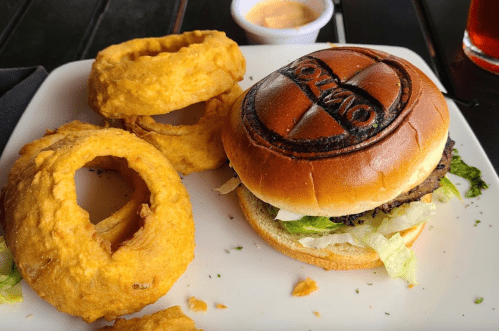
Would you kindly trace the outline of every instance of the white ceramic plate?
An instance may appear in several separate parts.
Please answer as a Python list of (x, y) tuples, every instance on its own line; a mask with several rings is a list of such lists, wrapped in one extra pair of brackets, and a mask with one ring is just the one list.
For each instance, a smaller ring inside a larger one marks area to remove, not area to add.
[[(168, 294), (155, 303), (126, 318), (140, 316), (179, 304), (185, 313), (194, 319), (198, 327), (208, 330), (496, 330), (499, 326), (499, 203), (499, 180), (481, 147), (454, 103), (449, 102), (451, 117), (451, 136), (464, 160), (482, 170), (484, 179), (490, 186), (481, 197), (460, 202), (456, 199), (447, 204), (438, 204), (438, 214), (427, 226), (414, 247), (419, 262), (417, 274), (420, 284), (410, 289), (404, 281), (389, 279), (383, 268), (358, 271), (326, 271), (285, 257), (271, 248), (256, 235), (244, 219), (234, 195), (221, 196), (213, 190), (231, 177), (227, 168), (185, 176), (183, 180), (191, 196), (196, 227), (196, 257)], [(1, 185), (5, 184), (7, 173), (15, 160), (19, 149), (26, 143), (42, 136), (46, 129), (54, 129), (67, 122), (77, 119), (99, 124), (100, 120), (87, 105), (87, 80), (92, 60), (67, 64), (53, 71), (40, 88), (19, 122), (0, 160)], [(108, 322), (101, 320), (89, 325), (77, 318), (61, 313), (40, 298), (23, 282), (24, 302), (12, 305), (0, 305), (0, 330), (95, 330)], [(324, 44), (301, 46), (261, 46), (241, 47), (247, 61), (247, 73), (241, 85), (246, 88), (273, 71), (302, 55), (329, 46)], [(435, 77), (422, 59), (408, 49), (380, 46), (376, 48), (410, 60), (436, 81)], [(320, 289), (309, 297), (291, 297), (293, 284), (307, 277), (314, 278)], [(209, 308), (207, 313), (194, 313), (187, 308), (186, 300), (191, 295), (206, 301)], [(463, 195), (468, 187), (466, 182), (452, 176)], [(217, 303), (226, 304), (227, 310), (215, 309)], [(478, 296), (485, 298), (481, 304), (473, 303)]]

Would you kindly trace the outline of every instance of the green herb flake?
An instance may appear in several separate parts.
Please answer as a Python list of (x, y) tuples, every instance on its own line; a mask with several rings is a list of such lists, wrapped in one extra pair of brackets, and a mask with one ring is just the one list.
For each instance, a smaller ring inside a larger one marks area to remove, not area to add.
[(221, 275), (219, 274), (216, 275), (218, 276), (216, 277), (221, 278)]
[(358, 294), (359, 293), (359, 289), (357, 289), (354, 291)]
[(466, 164), (458, 153), (457, 149), (454, 149), (454, 154), (452, 157), (450, 170), (449, 172), (460, 177), (464, 178), (470, 182), (470, 189), (466, 192), (465, 196), (469, 198), (477, 197), (482, 193), (481, 190), (484, 189), (488, 189), (488, 185), (482, 180), (481, 175), (481, 171), (477, 168)]
[(474, 225), (475, 227), (480, 223), (482, 222), (480, 220), (476, 220)]
[(238, 247), (233, 248), (236, 250), (242, 251), (241, 250), (244, 248), (242, 246), (238, 246)]
[(484, 298), (482, 297), (477, 297), (479, 298), (475, 299), (474, 303), (477, 304), (479, 304), (483, 302)]

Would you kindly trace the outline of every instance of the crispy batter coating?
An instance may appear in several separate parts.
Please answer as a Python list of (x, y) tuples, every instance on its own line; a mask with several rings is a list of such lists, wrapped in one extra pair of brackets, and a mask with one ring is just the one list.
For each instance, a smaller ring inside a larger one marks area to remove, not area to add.
[(115, 330), (126, 331), (202, 331), (201, 329), (197, 329), (193, 320), (184, 314), (179, 306), (174, 306), (153, 314), (144, 316), (141, 318), (135, 318), (127, 320), (121, 318), (116, 320), (113, 326), (107, 326), (100, 329), (97, 331), (111, 331)]
[(232, 104), (243, 91), (237, 84), (228, 91), (205, 102), (205, 110), (202, 118), (194, 125), (182, 125), (176, 126), (156, 122), (151, 116), (137, 116), (124, 119), (125, 127), (160, 150), (170, 161), (176, 170), (186, 175), (191, 173), (220, 167), (227, 158), (221, 140), (221, 132), (223, 123)]
[[(111, 128), (101, 128), (77, 122), (73, 122), (21, 148), (20, 157), (11, 170), (5, 190), (5, 238), (24, 280), (43, 298), (62, 311), (80, 317), (89, 323), (101, 317), (111, 320), (121, 315), (134, 312), (155, 301), (167, 292), (193, 259), (194, 245), (194, 223), (188, 194), (177, 173), (165, 157), (148, 143), (123, 130)], [(131, 201), (113, 215), (94, 226), (90, 221), (88, 213), (77, 204), (74, 176), (76, 171), (85, 165), (109, 167), (119, 171), (133, 182), (136, 189)], [(136, 232), (126, 234), (129, 226), (135, 226)]]
[(127, 116), (164, 114), (198, 102), (205, 101), (226, 91), (243, 78), (246, 68), (245, 60), (237, 44), (226, 36), (224, 32), (212, 31), (194, 31), (181, 34), (155, 38), (134, 39), (117, 45), (113, 45), (99, 52), (93, 65), (89, 79), (89, 106), (106, 118), (123, 118)]

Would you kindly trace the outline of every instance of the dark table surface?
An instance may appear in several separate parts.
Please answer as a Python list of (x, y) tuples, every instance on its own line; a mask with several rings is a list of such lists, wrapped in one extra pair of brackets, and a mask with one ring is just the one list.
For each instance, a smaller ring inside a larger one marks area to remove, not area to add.
[[(215, 29), (224, 31), (241, 46), (248, 43), (243, 31), (230, 17), (230, 0), (73, 0), (1, 0), (0, 5), (0, 68), (12, 68), (42, 66), (49, 72), (65, 63), (95, 57), (98, 51), (108, 46), (134, 38), (160, 36), (199, 29)], [(499, 113), (499, 76), (480, 69), (466, 58), (462, 50), (462, 40), (470, 0), (444, 0), (440, 1), (424, 0), (335, 0), (335, 16), (320, 32), (318, 42), (339, 42), (401, 46), (409, 48), (421, 56), (433, 69), (449, 93), (454, 96), (466, 100), (478, 100), (480, 105), (472, 107), (457, 104), (475, 133), (497, 172), (499, 172)], [(9, 132), (0, 108), (1, 131), (4, 136)]]

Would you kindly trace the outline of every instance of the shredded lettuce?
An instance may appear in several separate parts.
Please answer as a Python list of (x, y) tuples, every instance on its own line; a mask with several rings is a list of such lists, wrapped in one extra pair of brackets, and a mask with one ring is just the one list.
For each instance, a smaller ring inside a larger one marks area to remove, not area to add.
[(219, 193), (224, 195), (229, 193), (236, 189), (241, 183), (240, 179), (237, 177), (233, 177), (230, 179), (221, 186), (219, 188), (215, 188), (214, 190), (219, 192)]
[[(382, 235), (386, 235), (404, 230), (412, 227), (428, 220), (431, 216), (435, 215), (436, 206), (432, 203), (425, 203), (417, 201), (411, 203), (409, 208), (399, 207), (395, 213), (385, 214), (380, 226), (377, 228), (377, 232)], [(404, 209), (405, 213), (397, 213), (403, 209)]]
[(487, 189), (488, 185), (482, 180), (481, 175), (481, 171), (475, 167), (467, 165), (458, 154), (457, 149), (453, 149), (454, 154), (452, 157), (450, 170), (449, 172), (453, 174), (461, 177), (468, 180), (470, 183), (470, 189), (466, 192), (465, 197), (471, 198), (479, 196), (482, 192), (480, 191), (483, 189)]
[(11, 303), (22, 302), (23, 300), (22, 287), (20, 282), (15, 285), (5, 290), (0, 291), (0, 304), (7, 303)]
[(456, 187), (448, 178), (444, 176), (444, 177), (441, 178), (440, 182), (441, 186), (436, 190), (433, 193), (436, 198), (440, 201), (445, 203), (449, 202), (455, 195), (459, 200), (463, 201), (460, 193)]
[(314, 233), (329, 232), (337, 229), (345, 225), (342, 223), (335, 223), (330, 221), (328, 217), (312, 216), (303, 216), (300, 220), (294, 221), (280, 221), (281, 226), (286, 230), (291, 233)]
[[(358, 246), (367, 246), (372, 248), (379, 254), (380, 258), (383, 262), (388, 273), (391, 277), (404, 279), (412, 284), (417, 284), (415, 275), (416, 271), (416, 258), (414, 252), (410, 249), (406, 247), (404, 241), (398, 232), (412, 227), (428, 220), (436, 212), (434, 203), (413, 202), (394, 209), (387, 214), (381, 212), (374, 217), (368, 215), (360, 217), (365, 223), (350, 227), (340, 228), (337, 233), (333, 233), (315, 236), (301, 238), (299, 241), (303, 246), (308, 247), (321, 249), (333, 244), (348, 243)], [(281, 224), (286, 224), (295, 222), (295, 220), (290, 222), (281, 222)]]
[(0, 303), (8, 303), (21, 302), (23, 301), (22, 290), (20, 281), (22, 280), (20, 273), (15, 264), (11, 253), (7, 247), (3, 236), (0, 236)]
[(305, 237), (298, 240), (303, 246), (311, 248), (320, 249), (325, 248), (330, 245), (348, 243), (355, 246), (365, 247), (365, 245), (354, 238), (351, 233), (335, 233), (327, 235), (314, 237)]
[(413, 251), (406, 246), (402, 237), (397, 233), (388, 238), (377, 232), (376, 228), (368, 224), (363, 224), (355, 227), (352, 232), (353, 236), (368, 246), (374, 249), (379, 255), (390, 277), (395, 278), (400, 278), (404, 279), (411, 284), (417, 284), (416, 277), (416, 266), (417, 260)]

